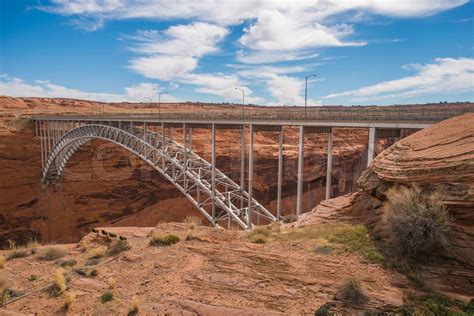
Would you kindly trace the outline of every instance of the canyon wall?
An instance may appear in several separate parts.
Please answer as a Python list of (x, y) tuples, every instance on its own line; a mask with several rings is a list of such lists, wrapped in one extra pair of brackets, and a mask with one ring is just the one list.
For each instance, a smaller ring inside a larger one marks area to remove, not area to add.
[[(33, 238), (48, 242), (65, 242), (76, 241), (94, 226), (114, 225), (119, 226), (152, 226), (159, 222), (181, 221), (188, 215), (201, 215), (183, 195), (153, 169), (127, 151), (113, 144), (96, 140), (84, 146), (73, 156), (66, 169), (59, 185), (52, 187), (42, 187), (40, 183), (40, 144), (35, 135), (35, 126), (27, 118), (35, 114), (70, 113), (90, 114), (99, 112), (101, 104), (82, 100), (0, 97), (0, 246), (5, 246), (9, 239), (22, 243)], [(365, 168), (368, 132), (364, 129), (337, 128), (334, 132), (334, 147), (332, 197), (357, 190), (356, 180)], [(258, 132), (255, 136), (255, 157), (254, 196), (270, 210), (276, 212), (278, 136), (276, 132)], [(327, 134), (307, 134), (305, 140), (303, 211), (308, 211), (324, 198), (325, 187)], [(298, 132), (296, 128), (287, 128), (285, 132), (284, 157), (283, 214), (294, 213), (296, 201), (297, 157)], [(239, 131), (217, 130), (217, 167), (238, 182), (240, 175), (240, 162)], [(162, 104), (162, 112), (193, 111), (236, 111), (236, 107), (231, 105), (189, 104)], [(193, 128), (193, 150), (209, 160), (211, 147), (209, 130)], [(150, 113), (157, 110), (144, 108), (139, 104), (102, 104), (107, 113)], [(385, 139), (378, 142), (377, 153), (394, 141)], [(173, 129), (174, 139), (179, 142), (182, 137), (181, 129)]]

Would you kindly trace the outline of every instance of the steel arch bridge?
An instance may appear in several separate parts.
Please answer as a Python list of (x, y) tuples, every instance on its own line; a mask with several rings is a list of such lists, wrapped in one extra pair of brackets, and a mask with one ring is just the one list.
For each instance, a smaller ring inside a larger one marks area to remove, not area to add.
[[(44, 160), (42, 175), (42, 181), (45, 185), (58, 182), (63, 171), (72, 155), (83, 145), (94, 139), (100, 139), (112, 142), (128, 150), (139, 157), (150, 165), (182, 192), (209, 221), (214, 225), (235, 223), (245, 229), (251, 228), (255, 220), (265, 219), (269, 221), (277, 221), (276, 217), (267, 210), (247, 192), (240, 186), (215, 167), (215, 148), (213, 148), (213, 161), (209, 163), (191, 150), (186, 147), (186, 136), (183, 146), (162, 134), (142, 128), (135, 127), (131, 124), (123, 128), (103, 124), (91, 123), (66, 129), (61, 126), (53, 140), (49, 153)], [(213, 136), (215, 138), (215, 125), (212, 124)]]

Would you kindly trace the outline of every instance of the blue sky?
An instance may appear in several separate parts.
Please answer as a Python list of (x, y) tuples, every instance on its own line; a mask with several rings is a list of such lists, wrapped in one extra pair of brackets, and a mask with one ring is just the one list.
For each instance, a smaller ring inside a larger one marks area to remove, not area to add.
[(159, 92), (168, 92), (162, 99), (166, 101), (238, 102), (242, 99), (238, 88), (245, 90), (246, 102), (265, 105), (302, 105), (304, 101), (304, 77), (310, 73), (318, 76), (309, 81), (308, 104), (387, 104), (474, 100), (474, 3), (467, 0), (338, 0), (273, 1), (267, 0), (191, 0), (185, 1), (103, 0), (0, 0), (0, 95), (65, 97), (100, 100), (148, 102), (149, 98), (156, 101)]

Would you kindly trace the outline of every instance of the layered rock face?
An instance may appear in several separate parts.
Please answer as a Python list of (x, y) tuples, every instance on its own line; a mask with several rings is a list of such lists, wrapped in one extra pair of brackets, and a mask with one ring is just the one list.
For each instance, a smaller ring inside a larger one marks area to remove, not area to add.
[[(0, 97), (0, 104), (0, 245), (4, 247), (9, 239), (22, 243), (32, 238), (47, 242), (75, 242), (94, 226), (104, 225), (127, 226), (152, 226), (160, 222), (182, 221), (188, 215), (201, 215), (183, 195), (153, 169), (132, 154), (113, 144), (96, 140), (83, 146), (71, 159), (58, 187), (44, 187), (40, 186), (41, 161), (39, 140), (35, 137), (35, 127), (25, 116), (34, 114), (55, 113), (96, 113), (100, 106), (96, 103), (87, 101), (27, 98), (23, 99)], [(335, 129), (332, 194), (335, 196), (356, 190), (356, 180), (366, 165), (367, 129)], [(276, 212), (278, 144), (277, 132), (258, 132), (255, 137), (254, 195), (270, 210)], [(305, 140), (304, 191), (304, 210), (309, 210), (324, 199), (327, 149), (327, 134), (307, 134)], [(296, 128), (289, 128), (285, 130), (283, 196), (283, 214), (294, 213), (296, 202), (298, 132)], [(240, 132), (232, 130), (217, 130), (217, 167), (238, 182), (240, 178)], [(193, 150), (205, 158), (210, 159), (211, 146), (209, 129), (193, 129)], [(133, 109), (123, 104), (119, 106), (105, 105), (107, 112), (132, 112), (149, 113), (150, 109)], [(177, 111), (181, 105), (163, 105), (162, 111)], [(182, 141), (182, 130), (174, 128), (173, 133), (175, 141)], [(183, 105), (189, 111), (202, 111), (202, 106)], [(212, 105), (205, 105), (206, 109), (212, 110)]]
[(417, 186), (427, 193), (437, 191), (448, 208), (452, 222), (449, 237), (450, 244), (447, 252), (443, 253), (444, 257), (443, 262), (434, 266), (425, 267), (423, 273), (425, 278), (433, 288), (448, 292), (459, 292), (474, 295), (474, 138), (474, 114), (467, 114), (449, 119), (431, 127), (413, 134), (401, 140), (380, 154), (358, 180), (359, 187), (363, 190), (354, 200), (354, 212), (365, 218), (374, 225), (377, 233), (387, 238), (387, 223), (382, 220), (384, 213), (383, 203), (386, 198), (385, 194), (389, 188), (396, 185)]

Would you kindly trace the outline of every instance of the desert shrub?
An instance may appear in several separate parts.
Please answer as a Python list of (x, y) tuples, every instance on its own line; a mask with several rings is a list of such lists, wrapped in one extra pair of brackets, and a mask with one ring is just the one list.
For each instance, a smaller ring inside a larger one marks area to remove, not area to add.
[(365, 296), (363, 292), (359, 281), (354, 278), (351, 278), (346, 281), (344, 285), (339, 291), (336, 296), (340, 300), (341, 300), (344, 305), (355, 305), (363, 303), (365, 300)]
[(88, 266), (94, 266), (99, 264), (101, 260), (99, 258), (95, 258), (93, 259), (88, 259), (85, 261), (85, 265)]
[(18, 247), (14, 241), (9, 240), (9, 250), (6, 255), (5, 257), (7, 261), (13, 259), (26, 257), (30, 255), (30, 253), (26, 248), (22, 247)]
[(114, 242), (109, 249), (108, 252), (109, 255), (115, 255), (119, 254), (119, 253), (130, 249), (130, 247), (127, 241), (128, 240), (118, 240)]
[(262, 244), (267, 242), (267, 237), (265, 235), (261, 234), (255, 234), (250, 237), (251, 242), (259, 244)]
[(395, 248), (400, 255), (408, 258), (415, 262), (421, 262), (430, 258), (437, 250), (446, 248), (448, 244), (447, 235), (449, 228), (449, 222), (447, 210), (440, 198), (439, 194), (435, 193), (423, 197), (419, 188), (395, 187), (387, 192), (388, 201), (386, 204), (388, 211), (388, 216)]
[(92, 248), (89, 252), (89, 259), (97, 259), (101, 258), (105, 256), (107, 252), (107, 247), (105, 246), (98, 246), (100, 247)]
[(178, 236), (171, 234), (164, 235), (160, 235), (155, 232), (153, 232), (150, 237), (150, 245), (161, 246), (167, 246), (175, 244), (181, 240)]
[(292, 223), (297, 221), (298, 220), (298, 216), (294, 214), (289, 214), (291, 215), (284, 216), (282, 220), (283, 223)]
[(385, 258), (377, 249), (370, 247), (362, 251), (363, 258), (369, 263), (379, 263), (383, 262)]
[(36, 275), (30, 275), (28, 279), (28, 281), (33, 282), (37, 280), (38, 278), (38, 276)]
[(61, 260), (63, 261), (59, 262), (59, 266), (64, 268), (69, 267), (75, 266), (77, 263), (78, 262), (74, 259), (68, 259), (66, 260)]
[(104, 303), (108, 302), (113, 300), (113, 293), (111, 292), (106, 292), (102, 294), (101, 298), (101, 302)]
[(76, 297), (75, 293), (71, 292), (66, 292), (63, 294), (64, 304), (64, 308), (67, 310), (69, 310), (75, 302), (76, 298)]
[(133, 296), (132, 299), (132, 304), (131, 308), (128, 313), (127, 315), (130, 316), (134, 316), (139, 314), (140, 306), (140, 302), (137, 296)]
[(6, 258), (2, 255), (0, 255), (0, 269), (4, 269), (6, 265)]
[(98, 276), (99, 272), (98, 274), (98, 270), (94, 269), (93, 269), (88, 272), (88, 276), (92, 276), (93, 277)]
[(184, 223), (185, 223), (189, 224), (190, 228), (190, 229), (194, 229), (194, 228), (202, 225), (202, 221), (199, 217), (195, 216), (188, 216), (184, 219)]
[(337, 305), (333, 302), (326, 302), (326, 303), (322, 305), (315, 311), (314, 315), (317, 316), (328, 316), (333, 314), (330, 311), (330, 309)]
[(110, 289), (114, 289), (116, 287), (117, 281), (115, 278), (111, 277), (107, 279), (107, 284), (108, 284)]
[(31, 239), (26, 245), (26, 247), (30, 252), (31, 254), (35, 254), (37, 249), (40, 245), (35, 239)]
[(8, 281), (6, 277), (2, 274), (0, 274), (0, 305), (1, 305), (5, 304), (8, 300)]
[(248, 233), (247, 237), (251, 238), (253, 236), (258, 235), (262, 235), (266, 237), (268, 237), (270, 236), (272, 232), (272, 228), (269, 226), (257, 226)]
[(393, 314), (406, 316), (413, 315), (436, 315), (459, 316), (467, 316), (474, 315), (474, 300), (472, 300), (466, 304), (460, 301), (451, 299), (439, 294), (428, 294), (430, 295), (416, 296), (409, 296), (405, 304), (395, 309)]
[(198, 240), (200, 239), (196, 236), (192, 234), (188, 234), (185, 239), (187, 241)]
[(68, 254), (67, 250), (60, 246), (47, 246), (39, 250), (39, 259), (44, 260), (50, 261), (58, 259)]
[(66, 281), (64, 273), (64, 269), (60, 268), (59, 268), (55, 270), (53, 278), (53, 283), (51, 287), (50, 288), (50, 296), (55, 297), (62, 293), (66, 290)]

